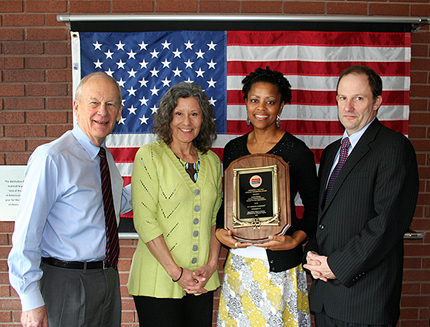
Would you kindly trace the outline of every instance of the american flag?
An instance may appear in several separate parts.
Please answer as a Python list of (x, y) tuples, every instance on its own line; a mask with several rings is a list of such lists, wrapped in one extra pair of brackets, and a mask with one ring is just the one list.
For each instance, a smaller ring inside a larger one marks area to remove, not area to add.
[(245, 76), (259, 67), (281, 71), (292, 85), (293, 95), (292, 103), (283, 109), (281, 127), (300, 138), (314, 151), (317, 165), (322, 151), (328, 144), (340, 137), (343, 132), (342, 126), (338, 123), (335, 90), (338, 76), (343, 69), (353, 64), (362, 64), (373, 68), (383, 79), (383, 104), (377, 116), (387, 126), (403, 133), (408, 134), (411, 45), (411, 33), (296, 31), (162, 31), (131, 33), (72, 32), (72, 52), (74, 88), (82, 77), (94, 71), (103, 71), (114, 77), (121, 86), (123, 94), (123, 117), (106, 141), (126, 182), (129, 183), (135, 154), (139, 147), (156, 139), (150, 132), (152, 119), (157, 109), (159, 101), (168, 88), (181, 81), (188, 81), (198, 83), (207, 94), (213, 106), (216, 115), (218, 138), (212, 149), (222, 157), (223, 146), (232, 139), (251, 130), (246, 125), (246, 113), (241, 90), (241, 81)]

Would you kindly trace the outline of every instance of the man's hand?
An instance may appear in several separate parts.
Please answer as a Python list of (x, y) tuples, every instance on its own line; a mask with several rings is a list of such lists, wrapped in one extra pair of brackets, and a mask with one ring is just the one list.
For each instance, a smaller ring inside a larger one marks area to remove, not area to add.
[(23, 327), (48, 327), (48, 317), (47, 313), (46, 308), (45, 306), (42, 306), (35, 309), (26, 311), (23, 311), (21, 317), (21, 322)]
[(326, 282), (330, 279), (336, 279), (336, 277), (333, 273), (328, 265), (326, 256), (322, 256), (312, 251), (308, 252), (306, 257), (307, 263), (303, 267), (311, 272), (314, 279), (319, 279)]

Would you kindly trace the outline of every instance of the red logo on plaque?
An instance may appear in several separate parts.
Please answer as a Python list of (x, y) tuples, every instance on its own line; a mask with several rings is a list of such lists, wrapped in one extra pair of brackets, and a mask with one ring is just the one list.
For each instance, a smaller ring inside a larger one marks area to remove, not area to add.
[(254, 188), (255, 188), (259, 187), (262, 183), (262, 179), (259, 175), (255, 175), (250, 178), (250, 185)]

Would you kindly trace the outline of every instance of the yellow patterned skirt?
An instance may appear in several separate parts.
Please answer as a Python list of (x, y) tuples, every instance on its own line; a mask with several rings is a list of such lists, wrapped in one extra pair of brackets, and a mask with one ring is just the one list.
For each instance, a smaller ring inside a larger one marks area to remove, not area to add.
[(241, 327), (260, 327), (264, 326), (277, 327), (285, 326), (294, 327), (311, 326), (306, 276), (301, 264), (284, 272), (270, 272), (268, 260), (249, 258), (229, 253), (225, 267), (220, 299), (217, 326), (222, 327), (236, 326)]

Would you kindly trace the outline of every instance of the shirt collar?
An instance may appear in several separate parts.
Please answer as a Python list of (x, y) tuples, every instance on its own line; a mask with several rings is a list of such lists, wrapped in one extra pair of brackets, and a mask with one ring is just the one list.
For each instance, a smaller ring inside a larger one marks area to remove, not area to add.
[(349, 137), (350, 142), (351, 146), (351, 150), (353, 149), (360, 139), (370, 125), (375, 119), (377, 117), (374, 117), (367, 125), (357, 132), (352, 134), (353, 135), (348, 135), (347, 131), (345, 129), (342, 139), (342, 142), (344, 138)]
[[(94, 160), (96, 159), (99, 152), (100, 148), (100, 147), (96, 146), (90, 139), (82, 130), (77, 123), (74, 127), (72, 133), (79, 143), (87, 153), (90, 158)], [(105, 143), (105, 141), (100, 145), (106, 148)]]

